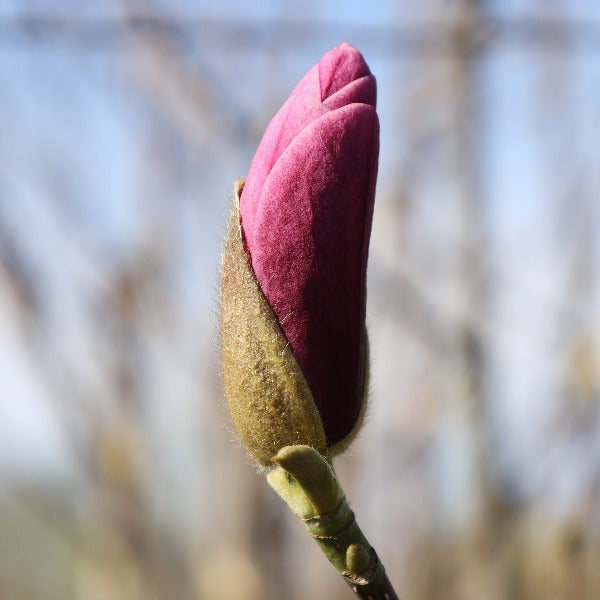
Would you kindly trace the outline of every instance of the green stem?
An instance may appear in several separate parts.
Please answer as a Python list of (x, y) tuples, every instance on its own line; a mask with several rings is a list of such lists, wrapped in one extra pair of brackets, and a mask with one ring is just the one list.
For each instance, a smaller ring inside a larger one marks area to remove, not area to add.
[(268, 482), (298, 517), (302, 519), (309, 533), (315, 540), (325, 555), (359, 598), (370, 600), (399, 600), (375, 551), (369, 543), (356, 522), (355, 517), (346, 500), (330, 461), (310, 446), (286, 446), (273, 459), (277, 466), (267, 474)]

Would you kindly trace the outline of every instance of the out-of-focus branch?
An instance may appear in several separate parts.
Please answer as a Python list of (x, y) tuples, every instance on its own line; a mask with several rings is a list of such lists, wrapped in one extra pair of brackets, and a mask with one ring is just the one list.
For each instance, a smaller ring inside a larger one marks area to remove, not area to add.
[[(48, 44), (74, 44), (88, 50), (101, 50), (131, 37), (158, 36), (167, 39), (191, 42), (200, 40), (215, 51), (233, 47), (244, 52), (257, 46), (267, 31), (277, 33), (279, 50), (293, 52), (305, 46), (307, 38), (330, 36), (334, 38), (354, 40), (357, 45), (369, 45), (371, 53), (379, 51), (390, 57), (403, 53), (423, 53), (444, 54), (464, 51), (465, 39), (457, 45), (455, 34), (458, 22), (441, 19), (421, 24), (387, 24), (383, 26), (350, 26), (308, 19), (301, 21), (281, 18), (258, 22), (210, 17), (180, 17), (170, 14), (158, 15), (131, 13), (121, 17), (98, 17), (90, 18), (38, 13), (23, 13), (16, 17), (0, 17), (0, 45), (27, 43)], [(597, 52), (600, 48), (600, 24), (575, 18), (528, 15), (512, 17), (481, 14), (468, 30), (466, 46), (475, 49), (498, 43), (548, 50), (562, 50), (566, 47), (582, 52)]]

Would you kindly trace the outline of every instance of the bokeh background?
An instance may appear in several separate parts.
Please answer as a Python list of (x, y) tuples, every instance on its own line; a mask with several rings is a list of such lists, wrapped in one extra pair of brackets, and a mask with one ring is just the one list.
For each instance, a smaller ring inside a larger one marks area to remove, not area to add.
[(3, 0), (0, 4), (0, 598), (7, 600), (265, 599), (350, 598), (350, 591), (242, 452), (228, 423), (219, 377), (217, 326), (218, 263), (233, 180), (244, 175), (267, 123), (304, 72), (328, 50), (345, 39), (360, 49), (379, 81), (381, 160), (369, 266), (368, 311), (372, 357), (372, 389), (368, 418), (358, 442), (335, 463), (359, 521), (380, 554), (402, 599), (592, 600), (600, 596), (600, 3), (574, 0), (442, 0), (291, 2), (124, 0), (92, 2)]

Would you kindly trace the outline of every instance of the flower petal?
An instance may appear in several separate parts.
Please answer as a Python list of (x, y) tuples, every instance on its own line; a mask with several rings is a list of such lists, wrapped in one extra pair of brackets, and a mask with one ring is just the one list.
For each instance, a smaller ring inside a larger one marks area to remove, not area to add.
[[(359, 51), (345, 42), (323, 56), (321, 60), (309, 70), (294, 89), (288, 99), (271, 121), (261, 141), (251, 164), (243, 192), (243, 196), (247, 206), (243, 214), (244, 224), (247, 231), (254, 230), (254, 212), (253, 207), (258, 201), (265, 181), (274, 164), (296, 136), (310, 123), (319, 118), (328, 111), (353, 102), (364, 102), (375, 106), (376, 86), (375, 81)], [(360, 83), (353, 85), (354, 79), (358, 79)]]
[(355, 48), (346, 42), (344, 42), (324, 55), (318, 64), (321, 94), (319, 98), (323, 101), (353, 81), (364, 76), (370, 75), (370, 71), (360, 52)]
[(248, 227), (244, 192), (242, 196), (242, 224), (255, 275), (286, 336), (307, 380), (322, 419), (329, 445), (335, 444), (350, 432), (359, 414), (363, 397), (365, 334), (364, 330), (366, 262), (371, 225), (379, 139), (378, 119), (373, 105), (356, 103), (327, 113), (303, 129), (277, 160), (265, 182), (258, 202), (253, 208), (253, 227)]
[(266, 179), (274, 164), (296, 136), (310, 123), (330, 109), (321, 103), (320, 92), (318, 65), (314, 65), (307, 73), (298, 84), (288, 99), (271, 121), (258, 147), (251, 164), (242, 195), (246, 204), (246, 209), (243, 214), (245, 226), (248, 230), (254, 229), (253, 218), (253, 207), (258, 201)]
[(376, 103), (376, 87), (375, 78), (370, 75), (353, 81), (333, 94), (328, 97), (323, 103), (327, 107), (332, 110), (336, 109), (348, 104), (355, 103), (362, 103), (369, 104), (375, 107)]

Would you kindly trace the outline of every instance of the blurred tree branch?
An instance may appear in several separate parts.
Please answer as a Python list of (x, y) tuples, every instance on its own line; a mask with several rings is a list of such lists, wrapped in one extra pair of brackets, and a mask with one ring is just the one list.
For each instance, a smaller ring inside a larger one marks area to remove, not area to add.
[(600, 24), (574, 18), (530, 15), (510, 17), (481, 13), (465, 29), (466, 38), (457, 43), (455, 32), (460, 23), (441, 20), (424, 24), (389, 24), (382, 26), (332, 24), (308, 19), (301, 21), (283, 18), (271, 19), (267, 22), (251, 22), (233, 18), (189, 17), (145, 13), (140, 11), (127, 14), (120, 17), (91, 18), (49, 14), (41, 12), (23, 12), (16, 17), (0, 17), (0, 45), (27, 43), (48, 44), (73, 44), (92, 50), (100, 50), (132, 37), (156, 36), (185, 43), (200, 40), (216, 49), (234, 44), (238, 50), (244, 51), (257, 46), (267, 30), (276, 31), (281, 50), (292, 52), (305, 46), (307, 37), (318, 37), (325, 34), (338, 39), (352, 38), (359, 46), (367, 41), (373, 53), (379, 51), (389, 56), (400, 53), (441, 54), (464, 51), (465, 47), (475, 50), (495, 43), (509, 43), (513, 46), (561, 51), (567, 46), (581, 52), (597, 52), (600, 48)]

